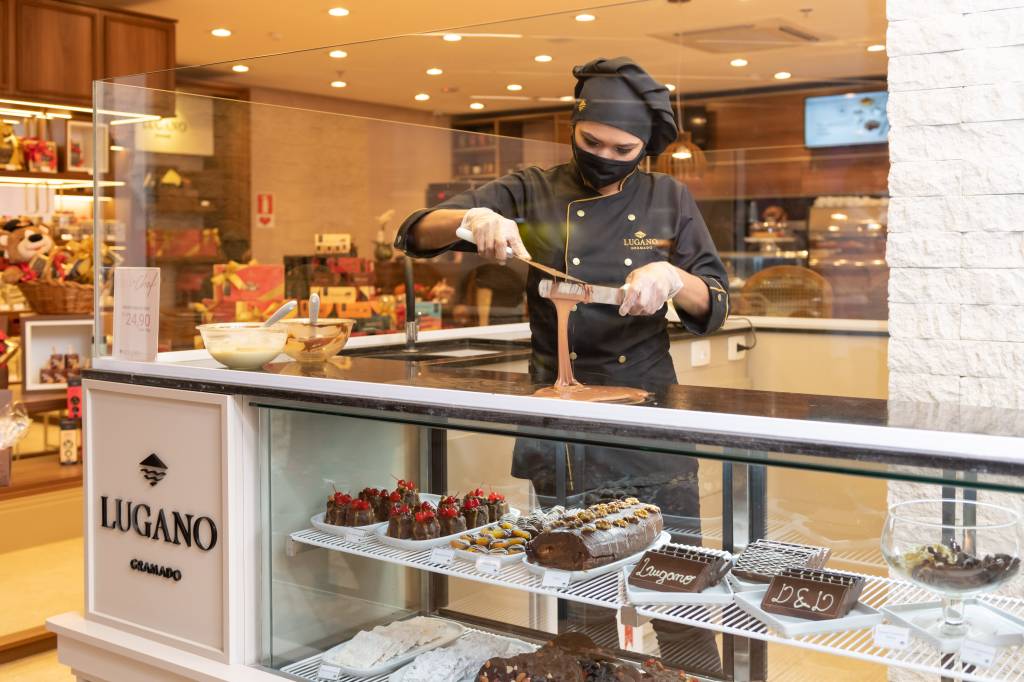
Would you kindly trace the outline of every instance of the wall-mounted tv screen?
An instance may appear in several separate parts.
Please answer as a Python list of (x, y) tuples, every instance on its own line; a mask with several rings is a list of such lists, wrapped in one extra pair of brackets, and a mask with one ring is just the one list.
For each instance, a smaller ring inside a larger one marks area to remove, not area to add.
[(811, 97), (805, 99), (805, 146), (809, 148), (848, 146), (886, 143), (889, 130), (886, 108), (888, 95), (887, 91), (872, 91), (831, 96)]

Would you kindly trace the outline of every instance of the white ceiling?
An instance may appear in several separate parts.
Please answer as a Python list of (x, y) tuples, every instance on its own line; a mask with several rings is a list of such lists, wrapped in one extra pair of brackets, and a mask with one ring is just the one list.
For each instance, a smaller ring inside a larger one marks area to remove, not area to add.
[[(483, 112), (557, 105), (556, 97), (572, 94), (571, 67), (598, 56), (630, 55), (661, 80), (676, 84), (680, 92), (701, 92), (778, 85), (772, 74), (786, 70), (794, 75), (787, 83), (847, 79), (856, 86), (858, 77), (886, 73), (886, 53), (865, 51), (868, 44), (885, 42), (885, 0), (691, 0), (687, 2), (645, 0), (593, 9), (596, 21), (584, 23), (573, 20), (581, 0), (517, 0), (514, 4), (481, 0), (301, 0), (292, 3), (243, 0), (109, 0), (104, 4), (178, 19), (178, 63), (194, 65), (228, 62), (214, 67), (183, 72), (246, 87), (268, 87), (450, 113), (472, 113), (468, 106), (473, 100), (486, 104)], [(757, 23), (775, 19), (823, 40), (794, 46), (782, 41), (770, 44), (737, 43), (731, 51), (716, 43), (712, 52), (658, 40), (651, 35)], [(514, 35), (522, 37), (467, 37), (454, 44), (438, 36), (407, 35), (386, 40), (381, 37), (459, 28), (466, 32)], [(210, 29), (223, 26), (234, 31), (230, 38), (212, 38)], [(327, 53), (331, 46), (345, 48), (348, 58), (332, 60)], [(345, 6), (350, 16), (337, 18), (327, 15), (328, 7)], [(728, 64), (734, 56), (749, 59), (749, 66), (737, 69)], [(251, 68), (247, 74), (234, 74), (229, 66), (243, 62)], [(343, 89), (330, 88), (330, 81), (340, 79), (349, 84)], [(522, 92), (507, 92), (509, 82), (524, 85)], [(442, 76), (425, 75), (430, 66), (445, 70)], [(549, 63), (534, 62), (536, 54), (552, 55)], [(416, 93), (429, 93), (430, 101), (415, 102)], [(255, 59), (252, 55), (293, 52)], [(506, 18), (543, 15), (534, 19)], [(496, 99), (513, 95), (526, 99)]]

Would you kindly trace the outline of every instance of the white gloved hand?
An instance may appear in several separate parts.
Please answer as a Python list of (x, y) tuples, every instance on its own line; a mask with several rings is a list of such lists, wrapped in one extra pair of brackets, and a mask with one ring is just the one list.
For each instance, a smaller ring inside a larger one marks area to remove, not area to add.
[(665, 260), (648, 264), (630, 272), (626, 282), (626, 293), (619, 310), (619, 315), (652, 315), (656, 313), (683, 288), (683, 281), (678, 269)]
[(479, 254), (487, 258), (495, 259), (503, 264), (509, 256), (505, 248), (511, 248), (514, 256), (526, 260), (532, 259), (521, 239), (518, 227), (516, 223), (487, 208), (478, 207), (469, 209), (465, 214), (460, 227), (469, 229), (472, 233)]

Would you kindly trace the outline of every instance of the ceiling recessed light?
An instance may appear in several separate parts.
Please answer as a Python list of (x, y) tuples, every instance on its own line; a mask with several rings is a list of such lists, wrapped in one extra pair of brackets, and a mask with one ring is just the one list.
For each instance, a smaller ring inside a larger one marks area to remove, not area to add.
[(692, 152), (683, 150), (682, 151), (678, 151), (671, 154), (672, 158), (683, 160), (692, 158)]
[(559, 97), (559, 101), (567, 102), (571, 102), (575, 100), (574, 96), (569, 95), (566, 95)]
[(350, 13), (348, 9), (341, 7), (335, 7), (328, 10), (328, 15), (336, 17), (344, 17), (349, 15)]
[(485, 104), (478, 102), (473, 102), (469, 104), (469, 108), (475, 110), (481, 110), (485, 108)]
[(848, 216), (843, 213), (834, 213), (830, 215), (832, 220), (843, 221), (847, 220)]
[(866, 48), (868, 52), (883, 52), (886, 48), (884, 44), (872, 44)]
[(250, 71), (249, 67), (243, 64), (236, 64), (231, 67), (234, 72), (240, 73), (244, 73)]
[(791, 78), (792, 74), (786, 71), (781, 71), (774, 74), (774, 78), (778, 80), (785, 80)]
[(731, 66), (739, 68), (740, 67), (744, 67), (748, 65), (748, 60), (741, 58), (736, 58), (730, 61)]
[(523, 90), (523, 86), (521, 84), (517, 84), (513, 83), (514, 84), (509, 84), (505, 87), (508, 91), (517, 92)]
[(534, 57), (534, 60), (537, 62), (544, 63), (551, 62), (553, 58), (550, 55), (542, 54)]
[(419, 93), (414, 96), (415, 101), (427, 101), (430, 99), (430, 95), (426, 93)]
[(329, 57), (336, 59), (347, 58), (348, 54), (345, 50), (336, 49), (329, 52)]
[(575, 16), (575, 20), (579, 22), (591, 22), (596, 19), (596, 15), (589, 14), (583, 13), (585, 14), (580, 14)]
[(330, 87), (337, 88), (342, 88), (347, 87), (347, 82), (340, 80), (335, 80), (330, 83)]
[(442, 36), (444, 41), (451, 42), (457, 42), (462, 40), (462, 36), (459, 34), (451, 33), (447, 33)]
[(232, 35), (232, 31), (226, 28), (215, 28), (210, 31), (211, 35), (218, 37), (229, 37)]
[(674, 84), (670, 83), (665, 83), (664, 85), (669, 92), (673, 92), (676, 90), (676, 86)]
[(426, 73), (428, 75), (435, 76), (443, 74), (443, 70), (437, 67), (427, 68)]

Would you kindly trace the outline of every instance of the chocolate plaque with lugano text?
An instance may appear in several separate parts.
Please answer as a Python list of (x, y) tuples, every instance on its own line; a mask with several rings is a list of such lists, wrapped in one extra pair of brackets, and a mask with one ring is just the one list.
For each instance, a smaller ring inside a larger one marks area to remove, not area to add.
[(694, 548), (667, 546), (660, 549), (646, 552), (629, 575), (628, 582), (633, 586), (654, 591), (696, 593), (718, 583), (728, 566), (727, 560), (720, 556)]
[(857, 602), (864, 583), (861, 577), (831, 571), (800, 569), (788, 569), (772, 578), (760, 607), (766, 612), (810, 620), (829, 620), (846, 616)]

